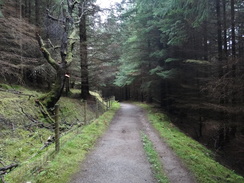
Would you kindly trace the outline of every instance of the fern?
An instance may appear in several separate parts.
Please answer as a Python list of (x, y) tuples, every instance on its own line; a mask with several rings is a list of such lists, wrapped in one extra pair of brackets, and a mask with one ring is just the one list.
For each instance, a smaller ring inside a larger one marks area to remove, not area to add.
[(171, 79), (175, 77), (178, 72), (177, 69), (172, 69), (170, 70), (162, 71), (157, 73), (157, 75), (163, 79)]
[(208, 65), (212, 64), (208, 61), (204, 60), (199, 60), (189, 59), (184, 62), (186, 63), (191, 63), (203, 65)]

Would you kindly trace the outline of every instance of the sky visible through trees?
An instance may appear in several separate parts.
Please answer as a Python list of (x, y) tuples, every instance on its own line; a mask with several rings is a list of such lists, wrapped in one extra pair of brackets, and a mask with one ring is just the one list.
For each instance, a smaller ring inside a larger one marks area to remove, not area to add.
[(102, 8), (108, 8), (115, 4), (115, 3), (119, 3), (122, 1), (120, 0), (108, 0), (110, 1), (102, 0), (97, 0), (96, 3), (98, 5)]

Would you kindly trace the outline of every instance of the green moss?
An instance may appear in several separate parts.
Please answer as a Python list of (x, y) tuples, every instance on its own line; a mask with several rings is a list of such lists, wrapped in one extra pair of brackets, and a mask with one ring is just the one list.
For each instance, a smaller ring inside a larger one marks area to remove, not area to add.
[(49, 130), (43, 129), (35, 129), (35, 133), (21, 129), (16, 129), (14, 135), (8, 131), (6, 131), (4, 138), (0, 138), (1, 150), (1, 158), (4, 160), (5, 164), (10, 164), (14, 162), (18, 162), (19, 163), (24, 161), (30, 157), (42, 147), (44, 145), (42, 145), (46, 140), (52, 134)]
[[(6, 176), (6, 180), (10, 182), (24, 182), (32, 179), (37, 182), (42, 182), (42, 179), (49, 180), (48, 178), (56, 175), (56, 170), (50, 162), (54, 157), (54, 146), (50, 146), (42, 151), (39, 150), (47, 140), (49, 136), (54, 136), (53, 129), (39, 128), (38, 123), (41, 123), (47, 126), (52, 127), (43, 116), (40, 106), (36, 105), (35, 99), (44, 94), (42, 93), (19, 86), (15, 86), (1, 85), (7, 90), (15, 91), (15, 93), (3, 91), (0, 91), (0, 117), (1, 121), (0, 126), (0, 160), (4, 162), (7, 165), (16, 162), (21, 164), (21, 167)], [(106, 128), (106, 124), (114, 113), (114, 110), (106, 113), (100, 117), (101, 121), (97, 121), (98, 125), (94, 124), (89, 127), (82, 128), (85, 126), (77, 127), (77, 123), (82, 124), (83, 122), (84, 108), (83, 103), (79, 100), (64, 97), (59, 100), (60, 110), (59, 117), (60, 121), (61, 133), (70, 129), (70, 133), (62, 137), (61, 142), (62, 147), (60, 154), (63, 154), (63, 160), (65, 164), (71, 168), (70, 164), (66, 163), (66, 156), (71, 155), (77, 158), (79, 152), (81, 152), (81, 158), (92, 146), (92, 145), (102, 130)], [(96, 116), (90, 107), (88, 107), (87, 115), (89, 121)], [(37, 180), (32, 176), (38, 176)], [(81, 142), (82, 144), (77, 143), (76, 140)], [(75, 160), (71, 158), (71, 163)], [(68, 173), (64, 175), (68, 178)], [(35, 96), (30, 98), (29, 95)], [(47, 167), (48, 172), (45, 172)], [(82, 148), (77, 150), (78, 147)], [(51, 167), (49, 171), (49, 166)]]
[(163, 171), (163, 168), (160, 162), (160, 160), (159, 156), (154, 147), (152, 143), (149, 139), (145, 134), (142, 134), (143, 146), (148, 158), (149, 163), (151, 164), (152, 170), (156, 179), (157, 179), (157, 182), (162, 183), (169, 183), (169, 181), (167, 177)]
[[(115, 113), (119, 107), (119, 103), (114, 103), (112, 109), (108, 111), (101, 116), (89, 125), (75, 129), (72, 133), (69, 133), (61, 138), (61, 150), (57, 155), (53, 156), (54, 149), (53, 145), (48, 148), (45, 152), (23, 164), (23, 165), (7, 175), (5, 179), (10, 183), (31, 181), (33, 183), (66, 183), (70, 181), (71, 176), (79, 170), (79, 166), (80, 162), (84, 159), (87, 153), (94, 145), (96, 141), (106, 129), (108, 124), (112, 119)], [(46, 161), (49, 159), (51, 161)]]
[[(60, 106), (61, 116), (60, 116), (63, 121), (65, 121), (70, 124), (77, 123), (83, 123), (84, 121), (84, 116), (83, 118), (84, 112), (84, 103), (78, 100), (66, 97), (62, 97), (58, 103)], [(88, 118), (89, 116), (89, 120), (94, 119), (95, 116), (90, 109), (89, 111), (88, 109), (87, 114)]]
[(5, 89), (7, 90), (13, 88), (9, 85), (5, 84), (0, 84), (0, 88)]
[(165, 140), (166, 142), (176, 153), (185, 163), (192, 172), (193, 172), (199, 183), (217, 183), (221, 182), (236, 183), (240, 183), (244, 182), (244, 178), (238, 175), (233, 171), (223, 166), (214, 160), (214, 155), (212, 152), (196, 141), (187, 136), (183, 133), (169, 121), (168, 117), (160, 112), (155, 111), (152, 107), (144, 104), (143, 106), (148, 112), (148, 117), (153, 126), (157, 129), (160, 134)]
[[(30, 98), (29, 95), (33, 95), (33, 96), (37, 94), (37, 92), (28, 91), (28, 94), (24, 89), (19, 87), (19, 89), (18, 90), (14, 90), (11, 88), (14, 91), (9, 92), (4, 91), (0, 91), (0, 117), (10, 122), (15, 125), (23, 125), (30, 121), (26, 115), (23, 113), (29, 114), (29, 115), (34, 117), (38, 115), (39, 111), (37, 107), (35, 106), (34, 97)], [(8, 85), (4, 85), (5, 87), (11, 89), (9, 87)]]

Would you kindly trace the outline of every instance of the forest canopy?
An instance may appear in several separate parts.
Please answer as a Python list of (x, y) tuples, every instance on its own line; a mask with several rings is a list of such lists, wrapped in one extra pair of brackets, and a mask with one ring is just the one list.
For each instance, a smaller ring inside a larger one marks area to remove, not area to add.
[(55, 85), (59, 83), (58, 94), (53, 102), (39, 98), (47, 108), (52, 108), (62, 95), (71, 96), (70, 88), (80, 89), (78, 98), (86, 100), (91, 97), (90, 91), (100, 91), (105, 98), (115, 95), (116, 99), (120, 101), (126, 100), (145, 101), (159, 106), (173, 116), (173, 122), (196, 139), (217, 151), (221, 151), (225, 158), (231, 157), (236, 161), (228, 161), (234, 166), (238, 166), (243, 172), (243, 144), (244, 128), (243, 123), (244, 115), (244, 66), (244, 4), (242, 0), (123, 0), (109, 8), (98, 7), (95, 0), (23, 0), (18, 2), (13, 0), (8, 1), (0, 0), (0, 36), (0, 48), (1, 54), (0, 83), (20, 84), (51, 92)]

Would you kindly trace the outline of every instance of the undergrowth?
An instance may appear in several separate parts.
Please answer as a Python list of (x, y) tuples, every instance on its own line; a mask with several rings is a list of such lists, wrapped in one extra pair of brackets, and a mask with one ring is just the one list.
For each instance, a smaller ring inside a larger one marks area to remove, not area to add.
[(142, 133), (142, 137), (143, 145), (145, 151), (147, 155), (148, 160), (151, 165), (152, 170), (154, 175), (157, 180), (157, 182), (162, 183), (169, 183), (169, 181), (165, 174), (164, 174), (162, 165), (161, 165), (158, 153), (156, 151), (152, 143), (146, 135)]
[(176, 153), (185, 163), (188, 167), (194, 174), (196, 178), (199, 183), (244, 183), (244, 178), (238, 175), (233, 171), (225, 167), (214, 160), (214, 154), (209, 150), (205, 147), (196, 141), (182, 133), (177, 127), (172, 124), (167, 116), (161, 112), (157, 111), (150, 106), (145, 104), (141, 104), (148, 112), (148, 116), (149, 120), (162, 137), (164, 138), (166, 142)]
[[(42, 95), (43, 93), (16, 85), (0, 84), (0, 157), (1, 167), (16, 163), (20, 165), (20, 167), (5, 176), (6, 182), (12, 182), (16, 183), (21, 182), (25, 182), (32, 179), (36, 182), (43, 182), (41, 179), (46, 179), (44, 182), (48, 182), (48, 177), (55, 176), (55, 172), (52, 176), (52, 168), (46, 173), (46, 167), (54, 167), (50, 165), (56, 163), (50, 163), (54, 157), (58, 159), (61, 156), (55, 156), (53, 144), (41, 151), (48, 138), (53, 137), (54, 135), (54, 125), (44, 117), (40, 107), (35, 103), (35, 99)], [(94, 124), (89, 127), (84, 127), (84, 102), (77, 98), (77, 99), (62, 96), (58, 103), (60, 107), (59, 120), (60, 118), (60, 131), (62, 135), (61, 144), (61, 150), (60, 155), (64, 153), (63, 158), (69, 154), (73, 154), (69, 151), (75, 151), (70, 148), (68, 148), (72, 141), (74, 139), (82, 141), (82, 151), (86, 152), (90, 147), (95, 138), (99, 133), (99, 128), (101, 131), (103, 125), (98, 125), (98, 130)], [(86, 114), (88, 123), (89, 122), (96, 117), (93, 106), (88, 105)], [(109, 112), (100, 117), (100, 120), (107, 123), (109, 116)], [(94, 134), (90, 137), (82, 132), (88, 130), (89, 132), (94, 131)], [(70, 167), (74, 167), (69, 164), (63, 163)], [(34, 175), (39, 179), (33, 179)], [(95, 93), (91, 93), (94, 95), (99, 96)], [(73, 144), (79, 144), (74, 141)], [(104, 119), (105, 115), (108, 119)], [(69, 160), (73, 163), (73, 159)], [(98, 109), (103, 111), (105, 109)], [(63, 169), (66, 170), (65, 166)], [(80, 139), (85, 139), (84, 141)]]
[(32, 183), (66, 183), (70, 181), (72, 175), (78, 171), (80, 162), (84, 159), (87, 153), (94, 145), (98, 137), (100, 137), (106, 129), (109, 123), (112, 119), (115, 113), (119, 107), (118, 103), (114, 102), (112, 108), (90, 124), (89, 125), (74, 129), (72, 132), (67, 134), (61, 138), (61, 144), (62, 144), (60, 152), (57, 154), (54, 153), (54, 145), (52, 145), (43, 152), (37, 156), (29, 160), (13, 171), (4, 178), (9, 183), (24, 182), (28, 181)]
[[(53, 125), (48, 122), (40, 111), (40, 109), (35, 103), (35, 99), (42, 94), (41, 93), (19, 86), (12, 86), (4, 84), (0, 84), (0, 88), (3, 89), (0, 93), (0, 157), (0, 161), (7, 166), (13, 163), (20, 163), (26, 160), (40, 149), (50, 136), (54, 136)], [(63, 97), (59, 100), (60, 107), (60, 129), (62, 133), (65, 130), (78, 123), (83, 121), (82, 106), (84, 105), (80, 102), (81, 101)], [(87, 114), (91, 117), (95, 117), (89, 109)]]

